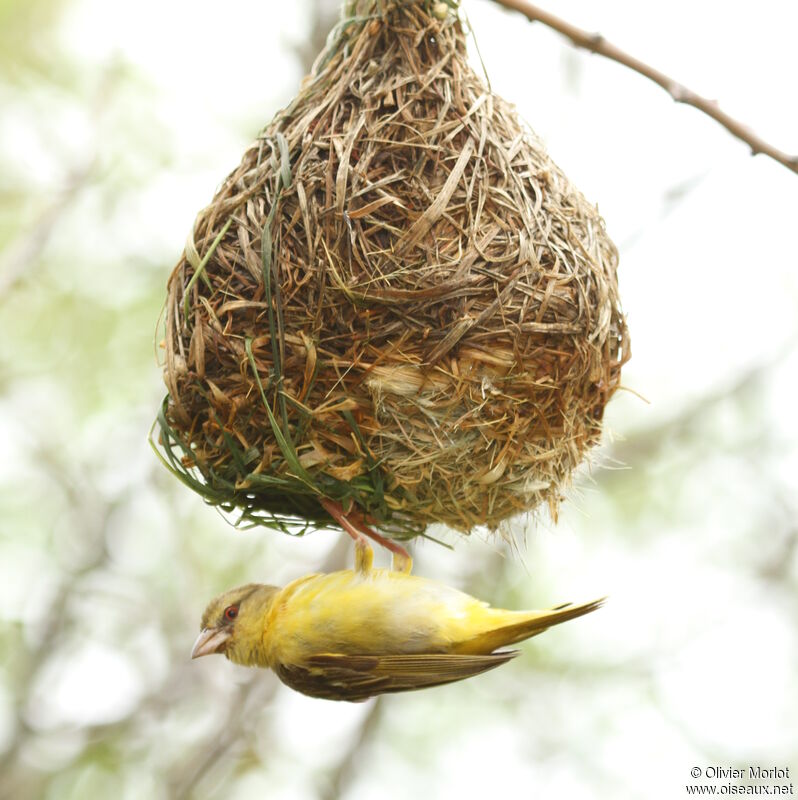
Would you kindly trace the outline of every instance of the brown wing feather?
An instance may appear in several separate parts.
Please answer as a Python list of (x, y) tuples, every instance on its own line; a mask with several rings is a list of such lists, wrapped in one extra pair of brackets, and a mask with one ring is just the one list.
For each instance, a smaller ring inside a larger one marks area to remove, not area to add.
[(302, 665), (280, 665), (276, 671), (281, 680), (291, 688), (310, 696), (336, 700), (362, 701), (379, 694), (414, 690), (436, 686), (468, 678), (497, 667), (515, 657), (519, 651), (506, 651), (485, 655), (433, 654), (409, 654), (380, 656), (335, 654), (331, 653), (312, 656)]

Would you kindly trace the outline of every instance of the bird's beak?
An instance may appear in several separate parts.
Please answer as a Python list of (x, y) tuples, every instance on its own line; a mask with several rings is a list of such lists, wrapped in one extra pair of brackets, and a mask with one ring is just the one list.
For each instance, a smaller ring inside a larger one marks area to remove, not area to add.
[(205, 628), (201, 631), (194, 644), (191, 654), (191, 658), (194, 659), (199, 657), (222, 652), (231, 635), (231, 631), (224, 629)]

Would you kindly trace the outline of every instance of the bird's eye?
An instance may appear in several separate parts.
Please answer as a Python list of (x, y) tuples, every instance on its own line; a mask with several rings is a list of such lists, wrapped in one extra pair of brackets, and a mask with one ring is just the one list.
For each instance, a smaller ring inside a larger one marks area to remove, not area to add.
[(238, 613), (238, 606), (233, 605), (226, 608), (224, 612), (224, 618), (229, 621), (233, 620), (237, 617)]

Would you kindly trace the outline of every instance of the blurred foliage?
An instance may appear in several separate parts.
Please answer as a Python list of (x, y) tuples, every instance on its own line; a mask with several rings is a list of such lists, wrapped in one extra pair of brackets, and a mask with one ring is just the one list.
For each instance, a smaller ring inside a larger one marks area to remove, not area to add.
[[(794, 318), (787, 336), (766, 318), (758, 324), (753, 358), (741, 359), (718, 330), (734, 333), (761, 290), (760, 308), (788, 296), (792, 262), (763, 254), (772, 286), (743, 286), (740, 294), (705, 303), (709, 334), (688, 350), (657, 356), (649, 315), (664, 289), (648, 256), (687, 257), (666, 226), (699, 215), (694, 206), (679, 214), (713, 179), (691, 184), (691, 167), (656, 187), (660, 199), (637, 231), (625, 230), (630, 247), (621, 260), (636, 351), (625, 382), (652, 395), (650, 410), (631, 394), (620, 394), (609, 409), (609, 429), (620, 433), (578, 484), (558, 528), (543, 520), (503, 531), (507, 539), (476, 534), (453, 552), (428, 544), (415, 550), (416, 569), (510, 608), (613, 595), (603, 612), (532, 642), (512, 665), (462, 685), (352, 706), (310, 700), (285, 690), (269, 673), (243, 670), (219, 659), (188, 660), (203, 604), (216, 592), (248, 579), (281, 583), (307, 571), (340, 566), (352, 557), (346, 541), (325, 531), (294, 541), (269, 531), (235, 531), (162, 469), (145, 442), (162, 393), (153, 338), (167, 277), (194, 214), (251, 135), (253, 114), (262, 120), (292, 93), (288, 77), (224, 115), (216, 96), (188, 120), (172, 95), (125, 51), (89, 57), (67, 37), (69, 14), (97, 12), (83, 0), (0, 0), (0, 409), (0, 798), (199, 798), (482, 797), (529, 786), (529, 794), (617, 798), (676, 797), (694, 765), (797, 764), (798, 444), (793, 408), (798, 370)], [(297, 81), (326, 33), (335, 3), (305, 3), (298, 12), (314, 45), (290, 36), (271, 40), (272, 56)], [(735, 200), (715, 173), (714, 218), (703, 222), (724, 232)], [(557, 102), (567, 108), (567, 88), (578, 92), (587, 72), (565, 60)], [(785, 186), (748, 173), (764, 197), (791, 191)], [(650, 177), (629, 172), (626, 193), (632, 196)], [(791, 249), (775, 235), (755, 248)], [(714, 263), (687, 263), (685, 270), (713, 270)], [(175, 66), (190, 57), (176, 40)], [(691, 186), (671, 203), (674, 187)]]
[(0, 0), (0, 66), (11, 81), (52, 80), (57, 74), (53, 68), (57, 63), (57, 58), (53, 58), (52, 47), (57, 25), (66, 0)]

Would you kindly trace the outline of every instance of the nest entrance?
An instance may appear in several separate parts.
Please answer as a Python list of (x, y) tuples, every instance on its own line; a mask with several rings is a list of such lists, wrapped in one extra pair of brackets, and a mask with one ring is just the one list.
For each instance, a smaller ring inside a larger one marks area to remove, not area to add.
[(166, 313), (166, 400), (159, 416), (161, 440), (168, 465), (210, 502), (242, 513), (245, 519), (285, 527), (329, 524), (320, 496), (352, 506), (393, 538), (412, 538), (434, 521), (465, 531), (498, 522), (545, 502), (554, 510), (572, 471), (599, 437), (604, 406), (618, 385), (629, 344), (616, 286), (617, 253), (595, 208), (573, 187), (505, 101), (490, 92), (467, 63), (464, 31), (455, 14), (439, 20), (424, 2), (388, 2), (376, 13), (347, 20), (294, 101), (266, 127), (196, 221), (185, 251), (169, 280)]

